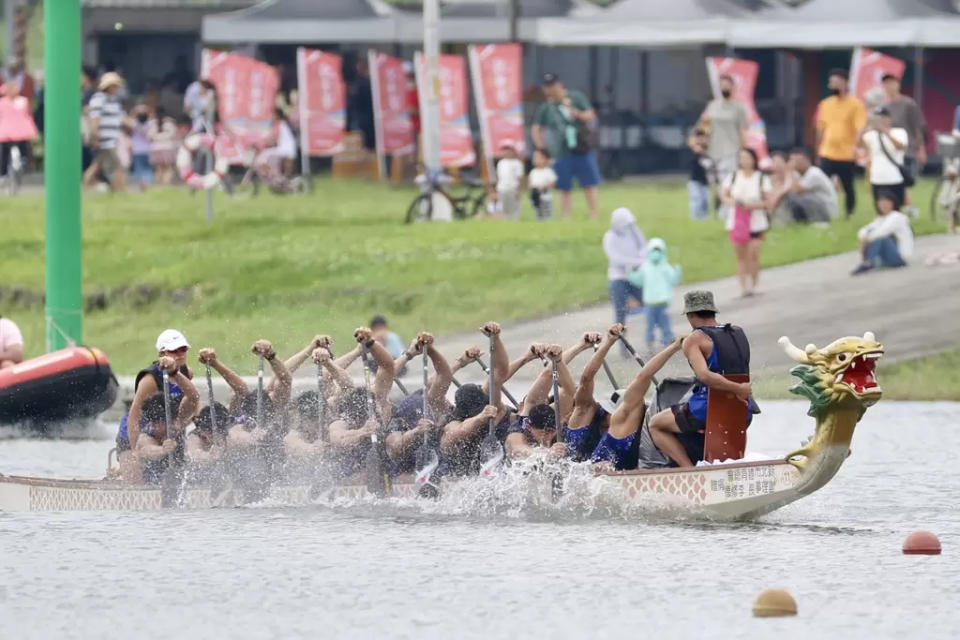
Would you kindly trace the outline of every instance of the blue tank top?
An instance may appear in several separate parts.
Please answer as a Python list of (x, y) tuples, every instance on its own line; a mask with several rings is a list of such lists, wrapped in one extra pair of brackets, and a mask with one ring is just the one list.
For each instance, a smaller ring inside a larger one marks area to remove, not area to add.
[[(151, 375), (158, 382), (158, 386), (162, 392), (162, 372), (157, 363), (154, 363), (139, 372), (137, 378), (136, 387), (141, 379), (146, 375)], [(128, 428), (129, 411), (121, 419), (118, 430), (117, 437), (118, 440), (129, 441)], [(182, 389), (175, 383), (171, 381), (169, 385), (171, 399), (175, 400), (183, 395)], [(141, 415), (141, 420), (140, 425), (141, 429), (147, 424)]]

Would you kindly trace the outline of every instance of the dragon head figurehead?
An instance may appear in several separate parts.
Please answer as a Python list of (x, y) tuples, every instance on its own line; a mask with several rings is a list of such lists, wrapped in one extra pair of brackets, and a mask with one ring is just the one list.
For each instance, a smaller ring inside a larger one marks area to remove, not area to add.
[(875, 376), (876, 361), (883, 355), (884, 349), (871, 332), (867, 332), (862, 338), (852, 337), (841, 338), (821, 349), (810, 343), (802, 350), (792, 344), (787, 337), (782, 337), (779, 342), (789, 357), (799, 363), (790, 372), (800, 380), (790, 391), (812, 401), (808, 414), (817, 419), (817, 430), (811, 441), (801, 449), (789, 456), (790, 461), (802, 469), (814, 456), (823, 452), (827, 447), (844, 445), (844, 457), (852, 435), (853, 428), (868, 408), (881, 399), (882, 391)]

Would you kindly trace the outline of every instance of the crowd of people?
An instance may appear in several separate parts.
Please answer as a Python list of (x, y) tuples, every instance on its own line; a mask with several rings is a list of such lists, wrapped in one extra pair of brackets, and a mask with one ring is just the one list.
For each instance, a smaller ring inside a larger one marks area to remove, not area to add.
[[(383, 326), (355, 330), (356, 347), (335, 358), (330, 337), (319, 335), (284, 361), (268, 340), (256, 340), (250, 350), (273, 372), (270, 381), (254, 390), (210, 348), (200, 349), (196, 364), (220, 374), (232, 392), (226, 403), (216, 402), (210, 385), (204, 407), (189, 357), (191, 346), (181, 332), (167, 329), (156, 340), (157, 359), (137, 374), (134, 399), (115, 437), (124, 482), (158, 484), (172, 466), (188, 467), (192, 478), (209, 478), (210, 470), (227, 465), (241, 485), (250, 469), (271, 468), (273, 477), (293, 482), (314, 476), (321, 467), (331, 478), (348, 481), (373, 461), (389, 478), (420, 471), (417, 450), (426, 447), (436, 452), (436, 463), (428, 472), (438, 478), (477, 475), (483, 466), (538, 456), (548, 459), (568, 459), (617, 470), (663, 466), (692, 466), (702, 458), (705, 423), (705, 399), (710, 387), (730, 391), (743, 401), (746, 416), (751, 392), (749, 383), (733, 384), (719, 372), (749, 371), (749, 347), (740, 328), (718, 324), (712, 294), (703, 291), (687, 294), (684, 310), (694, 333), (686, 340), (670, 337), (669, 344), (646, 363), (626, 388), (597, 395), (594, 381), (614, 344), (625, 342), (623, 324), (613, 324), (603, 333), (585, 333), (570, 346), (535, 343), (511, 359), (501, 338), (501, 326), (490, 321), (480, 329), (490, 343), (489, 381), (483, 385), (457, 383), (456, 372), (482, 358), (480, 348), (469, 348), (450, 363), (440, 352), (431, 333), (421, 332), (395, 357), (387, 348), (390, 339)], [(648, 416), (644, 398), (657, 372), (682, 348), (698, 378), (689, 400)], [(389, 394), (401, 369), (422, 364), (424, 375), (424, 386), (393, 400)], [(520, 369), (535, 362), (544, 366), (518, 401), (504, 388)], [(317, 388), (291, 398), (292, 374), (310, 361), (317, 367)], [(592, 354), (576, 381), (571, 370), (571, 362), (584, 351)], [(359, 386), (347, 370), (357, 361), (364, 370), (364, 382)], [(483, 453), (492, 437), (500, 457)], [(452, 385), (457, 385), (452, 402), (447, 399)]]

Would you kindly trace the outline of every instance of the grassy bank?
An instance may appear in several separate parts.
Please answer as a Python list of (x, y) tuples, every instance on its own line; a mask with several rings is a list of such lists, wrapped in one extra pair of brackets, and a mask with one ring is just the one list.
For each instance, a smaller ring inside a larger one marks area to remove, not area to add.
[[(84, 341), (105, 349), (120, 373), (132, 373), (151, 357), (154, 337), (166, 326), (182, 328), (195, 346), (215, 345), (233, 362), (256, 337), (270, 337), (283, 353), (296, 348), (316, 331), (330, 332), (343, 346), (353, 327), (366, 323), (372, 313), (385, 313), (403, 335), (424, 327), (440, 332), (464, 329), (487, 319), (516, 319), (600, 301), (606, 298), (606, 261), (599, 243), (611, 210), (619, 205), (631, 207), (648, 237), (662, 236), (668, 244), (671, 261), (683, 265), (687, 282), (733, 274), (735, 261), (719, 221), (695, 223), (688, 217), (685, 184), (623, 183), (605, 185), (601, 193), (602, 221), (585, 221), (580, 198), (575, 221), (546, 223), (476, 220), (463, 223), (407, 226), (401, 220), (414, 191), (361, 182), (320, 179), (309, 197), (279, 197), (268, 195), (238, 202), (216, 193), (214, 224), (205, 223), (203, 197), (178, 188), (123, 195), (91, 194), (84, 199), (84, 293), (97, 308), (87, 310)], [(15, 318), (26, 335), (28, 356), (43, 351), (44, 215), (42, 196), (25, 195), (0, 201), (0, 252), (4, 256), (0, 287), (0, 313)], [(860, 211), (853, 220), (839, 220), (826, 229), (792, 228), (770, 232), (763, 254), (764, 265), (771, 266), (854, 249), (854, 231), (871, 217), (866, 190), (862, 190)], [(914, 224), (918, 234), (941, 230), (924, 217)], [(924, 181), (917, 189), (918, 202), (927, 202), (931, 185)]]

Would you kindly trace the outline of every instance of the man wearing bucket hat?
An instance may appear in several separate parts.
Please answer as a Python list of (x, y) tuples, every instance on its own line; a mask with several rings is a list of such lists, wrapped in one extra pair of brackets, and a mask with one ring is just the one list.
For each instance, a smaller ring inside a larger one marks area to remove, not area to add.
[(742, 402), (749, 418), (753, 405), (751, 401), (752, 391), (750, 383), (736, 383), (727, 379), (724, 374), (749, 374), (750, 346), (744, 331), (739, 327), (729, 324), (718, 324), (716, 318), (717, 310), (712, 292), (707, 291), (691, 291), (684, 296), (684, 311), (693, 331), (682, 343), (682, 349), (697, 378), (697, 382), (688, 401), (677, 404), (654, 415), (650, 421), (650, 433), (657, 448), (679, 467), (690, 467), (702, 458), (708, 391), (712, 389), (733, 393)]
[(90, 98), (89, 111), (91, 127), (90, 136), (90, 145), (95, 151), (94, 161), (84, 174), (84, 185), (90, 187), (101, 172), (114, 190), (123, 190), (125, 186), (125, 174), (120, 166), (117, 154), (117, 144), (122, 132), (125, 118), (122, 102), (119, 93), (125, 84), (123, 78), (117, 73), (112, 71), (103, 74), (98, 85), (98, 91)]

